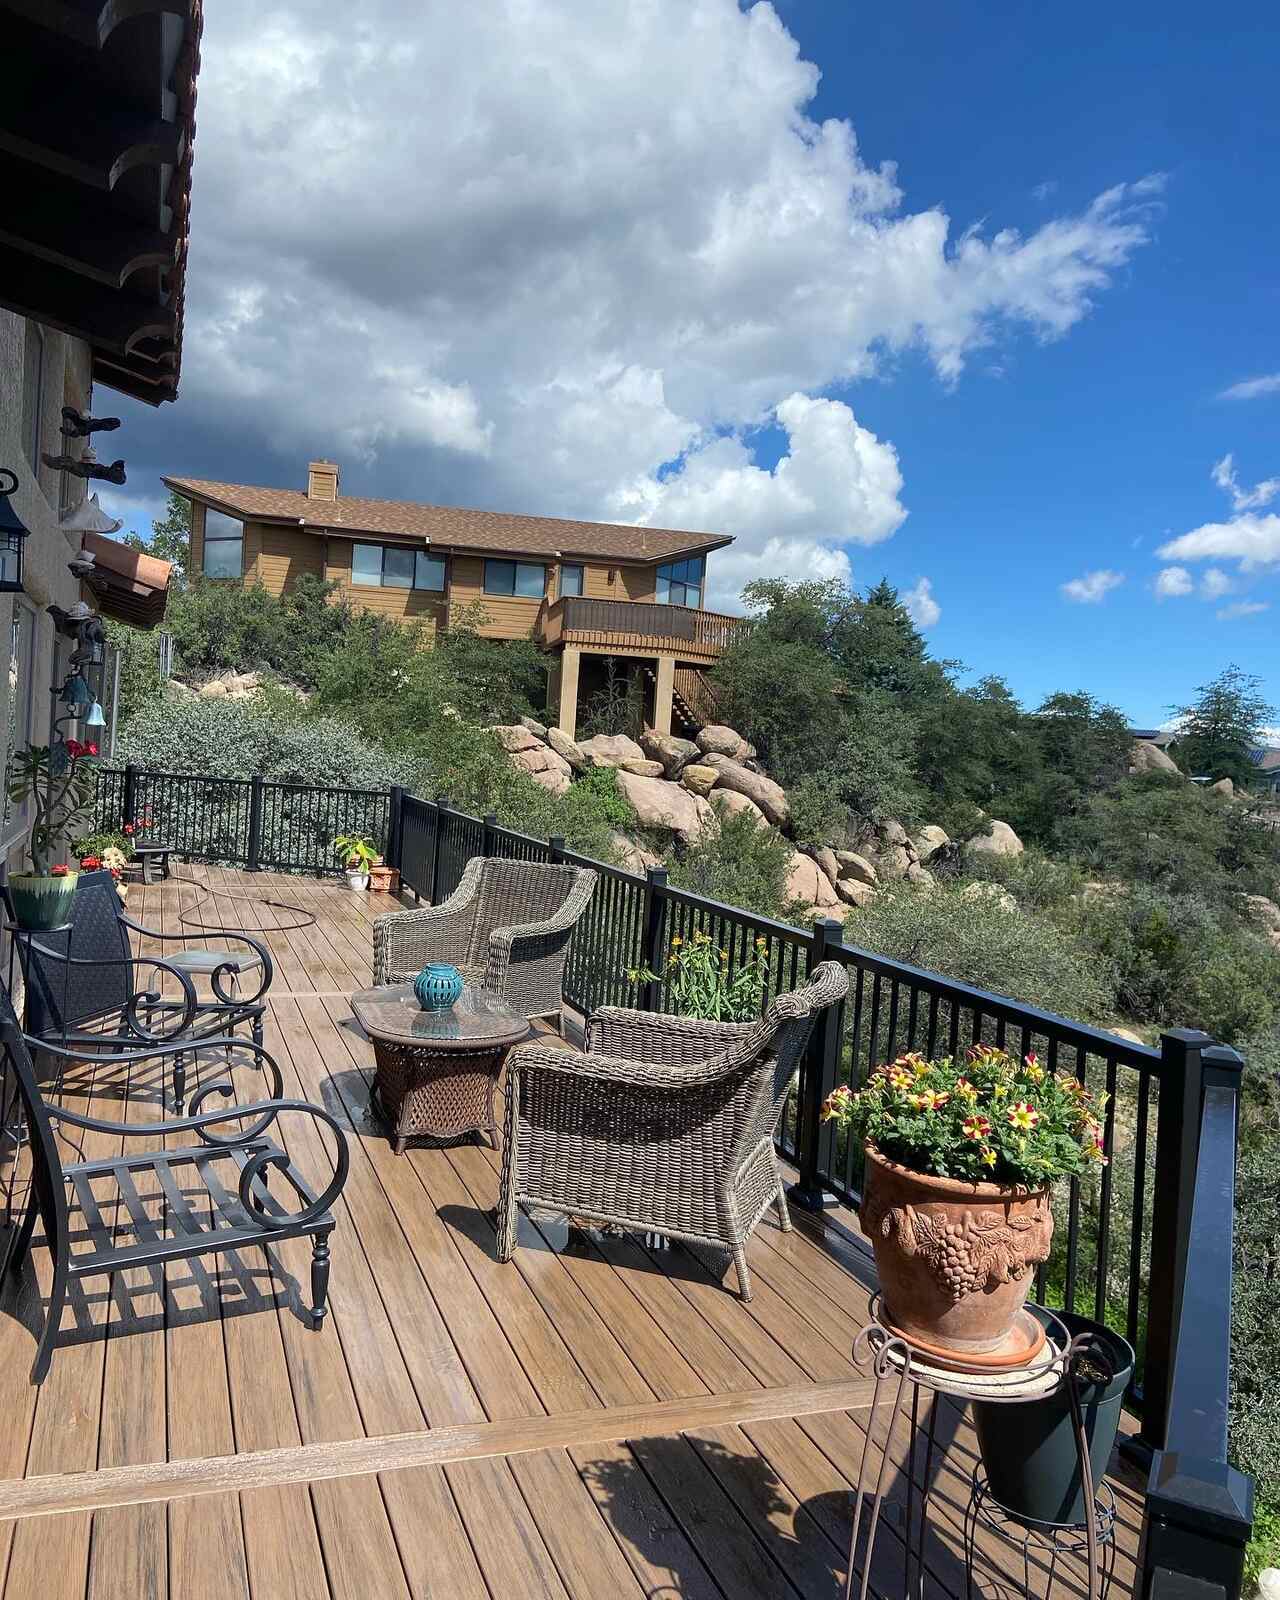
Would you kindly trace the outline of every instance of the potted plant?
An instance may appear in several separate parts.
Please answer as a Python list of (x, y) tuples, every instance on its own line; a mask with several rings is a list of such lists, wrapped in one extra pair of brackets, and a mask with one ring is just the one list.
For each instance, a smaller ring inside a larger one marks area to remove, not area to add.
[(355, 891), (363, 891), (368, 889), (370, 868), (378, 856), (377, 848), (368, 837), (359, 834), (337, 836), (333, 841), (333, 849), (342, 861), (349, 887)]
[(1032, 1360), (1044, 1343), (1044, 1327), (1023, 1310), (1034, 1267), (1048, 1258), (1053, 1229), (1051, 1190), (1054, 1180), (1083, 1173), (1105, 1161), (1100, 1117), (1106, 1100), (1072, 1077), (1048, 1072), (1032, 1053), (1020, 1060), (1003, 1050), (979, 1044), (960, 1062), (908, 1053), (874, 1071), (861, 1091), (840, 1085), (824, 1103), (823, 1115), (863, 1140), (867, 1159), (860, 1221), (873, 1246), (883, 1299), (882, 1321), (927, 1355), (967, 1370), (1013, 1368)]
[[(1086, 1521), (1084, 1488), (1070, 1394), (1064, 1385), (1047, 1394), (1019, 1402), (973, 1401), (973, 1418), (988, 1483), (995, 1498), (1016, 1517), (1034, 1523), (1079, 1526)], [(1133, 1347), (1112, 1330), (1080, 1316), (1060, 1310), (1054, 1313), (1074, 1340), (1087, 1336), (1072, 1364), (1072, 1379), (1076, 1387), (1095, 1487), (1106, 1473), (1118, 1430), (1124, 1394), (1134, 1369)]]
[(79, 874), (65, 863), (53, 860), (62, 840), (78, 818), (91, 806), (95, 792), (97, 744), (61, 739), (51, 746), (31, 746), (15, 754), (8, 789), (9, 799), (16, 805), (33, 804), (29, 834), (30, 872), (10, 874), (8, 886), (16, 920), (27, 929), (49, 929), (68, 922)]

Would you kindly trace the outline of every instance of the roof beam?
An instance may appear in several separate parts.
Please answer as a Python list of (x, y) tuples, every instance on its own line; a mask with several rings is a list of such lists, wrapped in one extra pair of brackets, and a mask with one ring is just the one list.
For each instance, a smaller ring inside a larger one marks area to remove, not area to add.
[(50, 263), (91, 278), (111, 288), (121, 288), (132, 273), (145, 266), (172, 267), (178, 242), (157, 229), (132, 224), (101, 192), (47, 172), (34, 173), (28, 165), (10, 156), (0, 155), (0, 192), (6, 199), (0, 210), (0, 242)]
[[(124, 357), (136, 356), (151, 367), (171, 354), (177, 337), (177, 317), (172, 307), (130, 295), (124, 290), (110, 290), (64, 268), (50, 265), (7, 245), (0, 245), (0, 305)], [(165, 352), (161, 357), (137, 347), (150, 338), (160, 340)]]
[(100, 50), (117, 26), (140, 16), (168, 13), (187, 19), (190, 13), (190, 0), (6, 0), (6, 9), (86, 48)]

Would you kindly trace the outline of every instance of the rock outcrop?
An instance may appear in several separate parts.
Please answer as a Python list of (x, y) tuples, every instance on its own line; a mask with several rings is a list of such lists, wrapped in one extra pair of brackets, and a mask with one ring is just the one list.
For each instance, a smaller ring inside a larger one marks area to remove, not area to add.
[(579, 747), (595, 766), (618, 767), (625, 759), (644, 760), (644, 752), (638, 744), (626, 735), (618, 734), (611, 735), (603, 734), (579, 741)]
[(795, 849), (789, 859), (785, 887), (787, 899), (799, 902), (813, 909), (816, 915), (826, 914), (840, 902), (835, 885), (815, 860)]
[(989, 881), (973, 881), (966, 885), (962, 891), (962, 897), (967, 900), (991, 903), (1003, 911), (1010, 913), (1016, 912), (1018, 908), (1017, 903), (1012, 894), (997, 883)]
[(919, 861), (926, 864), (931, 856), (938, 850), (943, 848), (951, 842), (949, 835), (939, 826), (926, 824), (918, 829), (911, 841)]
[(711, 724), (703, 728), (696, 736), (697, 748), (705, 754), (721, 754), (740, 761), (755, 756), (754, 748), (735, 730), (724, 725)]
[(750, 815), (755, 821), (757, 826), (766, 828), (770, 825), (768, 819), (758, 805), (746, 795), (723, 787), (718, 784), (711, 792), (710, 800), (717, 813), (725, 816)]
[(543, 741), (529, 729), (518, 723), (511, 725), (495, 725), (487, 730), (496, 737), (508, 753), (514, 754), (543, 747)]
[(715, 769), (718, 775), (718, 787), (744, 794), (756, 804), (771, 823), (783, 829), (789, 825), (791, 815), (789, 801), (782, 787), (762, 774), (754, 772), (723, 753), (711, 752), (706, 755), (704, 764)]
[(262, 691), (262, 675), (255, 671), (240, 673), (228, 669), (201, 686), (197, 692), (201, 698), (243, 700), (253, 698)]
[(719, 776), (715, 768), (696, 762), (691, 762), (684, 766), (680, 774), (680, 782), (694, 794), (706, 797), (717, 784)]
[(1180, 775), (1180, 770), (1170, 756), (1158, 746), (1147, 740), (1137, 740), (1132, 744), (1129, 760), (1129, 772), (1135, 774), (1155, 771)]
[(635, 811), (640, 826), (668, 832), (687, 843), (697, 840), (707, 828), (715, 826), (715, 815), (708, 801), (692, 794), (680, 785), (659, 778), (638, 775), (619, 768), (617, 781), (619, 790)]
[(1227, 776), (1208, 786), (1211, 792), (1216, 793), (1229, 798), (1235, 795), (1235, 787), (1233, 781)]
[(845, 850), (835, 852), (838, 865), (838, 880), (856, 882), (873, 889), (879, 886), (879, 874), (873, 863), (860, 853)]
[(700, 759), (701, 751), (693, 741), (670, 735), (659, 734), (656, 730), (646, 729), (641, 736), (639, 742), (645, 757), (662, 762), (665, 776), (672, 781), (679, 778), (685, 766)]
[(552, 750), (569, 764), (575, 772), (585, 771), (590, 766), (590, 759), (578, 744), (559, 729), (553, 727), (547, 731), (546, 740)]
[(619, 864), (626, 870), (642, 876), (649, 867), (661, 865), (661, 858), (643, 846), (639, 841), (624, 833), (616, 831), (609, 835), (609, 843)]
[(643, 758), (628, 758), (619, 763), (619, 770), (627, 772), (637, 776), (663, 778), (663, 767), (661, 762)]
[(1015, 856), (1023, 853), (1024, 845), (1012, 827), (1005, 822), (992, 819), (985, 831), (966, 842), (964, 849), (967, 854), (984, 854), (1004, 856)]

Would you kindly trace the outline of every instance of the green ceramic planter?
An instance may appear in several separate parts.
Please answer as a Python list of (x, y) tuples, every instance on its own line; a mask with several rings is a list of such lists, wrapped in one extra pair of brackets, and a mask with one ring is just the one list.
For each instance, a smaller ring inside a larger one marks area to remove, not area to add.
[[(1083, 1526), (1086, 1515), (1076, 1439), (1068, 1394), (1064, 1387), (1048, 1397), (1020, 1403), (973, 1402), (973, 1415), (981, 1456), (993, 1497), (1019, 1520), (1038, 1523)], [(1107, 1328), (1072, 1313), (1054, 1312), (1074, 1338), (1087, 1331), (1095, 1336), (1101, 1361), (1115, 1372), (1111, 1380), (1081, 1383), (1080, 1396), (1095, 1488), (1106, 1472), (1118, 1430), (1124, 1392), (1132, 1373), (1135, 1353), (1125, 1340)]]
[(24, 929), (45, 930), (61, 926), (71, 920), (71, 911), (78, 883), (78, 873), (71, 872), (64, 875), (13, 874), (8, 878), (7, 885), (16, 920)]

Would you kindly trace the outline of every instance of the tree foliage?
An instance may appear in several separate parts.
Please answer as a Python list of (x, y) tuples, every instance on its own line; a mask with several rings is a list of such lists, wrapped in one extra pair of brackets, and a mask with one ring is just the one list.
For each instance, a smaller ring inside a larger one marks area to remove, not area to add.
[(1261, 691), (1261, 680), (1233, 664), (1208, 683), (1199, 687), (1193, 703), (1175, 709), (1181, 724), (1175, 747), (1177, 761), (1189, 774), (1214, 780), (1229, 778), (1237, 787), (1247, 787), (1255, 774), (1248, 752), (1264, 741), (1264, 726), (1276, 717), (1276, 710)]

